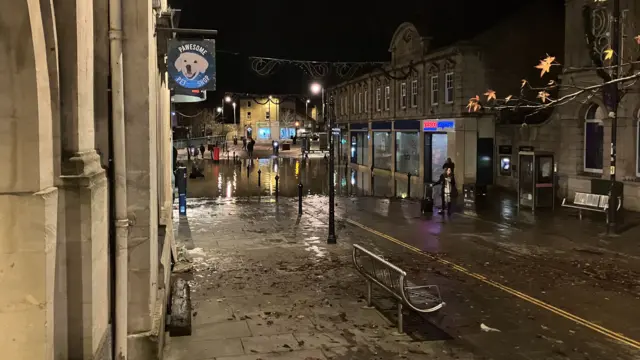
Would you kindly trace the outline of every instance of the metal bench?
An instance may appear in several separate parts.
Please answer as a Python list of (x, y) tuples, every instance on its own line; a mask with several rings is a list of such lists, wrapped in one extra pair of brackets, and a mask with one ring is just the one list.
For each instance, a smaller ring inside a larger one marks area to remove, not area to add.
[[(605, 195), (592, 194), (588, 193), (576, 192), (572, 203), (568, 203), (565, 197), (562, 202), (562, 207), (566, 207), (576, 209), (578, 210), (579, 218), (581, 221), (583, 218), (582, 210), (603, 213), (606, 215), (606, 223), (609, 224), (609, 196)], [(622, 203), (621, 198), (618, 198), (618, 203), (616, 211), (619, 211)]]
[(397, 326), (398, 334), (403, 334), (403, 304), (405, 304), (411, 309), (420, 313), (427, 313), (434, 312), (442, 308), (445, 304), (441, 298), (439, 290), (436, 285), (430, 285), (418, 286), (407, 280), (407, 275), (405, 271), (359, 245), (353, 244), (353, 261), (354, 265), (358, 271), (367, 281), (367, 306), (372, 308), (372, 285), (375, 284), (392, 295), (397, 302)]

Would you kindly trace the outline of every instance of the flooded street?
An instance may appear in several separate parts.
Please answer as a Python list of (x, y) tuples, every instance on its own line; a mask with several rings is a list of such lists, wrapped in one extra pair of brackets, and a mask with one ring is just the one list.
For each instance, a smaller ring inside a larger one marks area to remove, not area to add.
[[(323, 158), (304, 161), (297, 159), (267, 159), (235, 165), (204, 163), (205, 179), (189, 179), (187, 217), (176, 217), (177, 240), (194, 256), (193, 294), (202, 328), (198, 332), (195, 351), (192, 343), (184, 339), (176, 343), (178, 354), (202, 350), (213, 326), (221, 333), (239, 330), (222, 343), (230, 345), (218, 358), (233, 359), (247, 349), (270, 353), (284, 350), (265, 343), (284, 341), (286, 350), (315, 359), (374, 359), (416, 358), (409, 344), (421, 344), (420, 354), (440, 354), (441, 359), (458, 358), (475, 359), (478, 354), (491, 359), (616, 359), (633, 360), (640, 358), (640, 313), (635, 305), (640, 299), (640, 255), (636, 233), (629, 232), (611, 240), (598, 235), (603, 227), (598, 219), (580, 221), (561, 212), (535, 215), (516, 209), (509, 194), (496, 194), (472, 211), (458, 208), (450, 218), (432, 214), (421, 215), (417, 201), (385, 197), (398, 185), (377, 175), (372, 191), (370, 173), (357, 172), (343, 166), (334, 173), (338, 245), (327, 245), (328, 173)], [(350, 262), (350, 247), (357, 242), (407, 271), (413, 282), (438, 285), (447, 306), (431, 317), (405, 312), (408, 337), (398, 342), (389, 338), (394, 322), (393, 302), (386, 293), (377, 294), (376, 313), (359, 310), (366, 287)], [(297, 213), (297, 183), (304, 184), (303, 215)], [(280, 198), (275, 197), (275, 176), (279, 177)], [(295, 318), (282, 319), (280, 314), (291, 314)], [(321, 344), (318, 334), (329, 342)], [(263, 358), (257, 355), (245, 359)]]

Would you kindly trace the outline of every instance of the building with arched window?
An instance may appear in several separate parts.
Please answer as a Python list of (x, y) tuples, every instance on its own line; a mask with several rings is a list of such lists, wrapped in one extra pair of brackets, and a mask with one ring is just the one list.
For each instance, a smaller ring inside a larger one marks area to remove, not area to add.
[[(549, 151), (555, 153), (557, 177), (557, 191), (560, 196), (572, 199), (575, 192), (597, 193), (606, 187), (612, 170), (610, 166), (610, 150), (612, 146), (612, 120), (610, 114), (610, 102), (601, 90), (582, 93), (574, 99), (554, 108), (552, 116), (540, 123), (499, 125), (496, 129), (497, 145), (511, 145), (515, 152), (523, 146), (542, 151)], [(612, 9), (612, 1), (575, 0), (565, 2), (565, 47), (561, 63), (563, 67), (562, 84), (566, 85), (559, 96), (571, 94), (584, 87), (604, 83), (593, 59), (603, 59), (610, 42), (610, 13)], [(623, 208), (640, 212), (640, 85), (634, 81), (622, 84), (625, 90), (618, 109), (616, 150), (617, 154), (616, 179), (623, 184)], [(640, 19), (640, 2), (621, 0), (621, 7), (627, 15), (625, 24), (639, 23)], [(640, 48), (632, 36), (625, 36), (623, 42), (624, 53), (630, 58), (637, 58), (640, 53)], [(498, 176), (497, 183), (508, 188), (516, 189), (516, 172), (506, 176)], [(585, 45), (585, 39), (593, 38), (594, 43)], [(629, 65), (622, 68), (628, 72)], [(593, 19), (605, 19), (600, 22)]]
[[(522, 8), (487, 31), (460, 38), (430, 37), (429, 22), (425, 20), (402, 23), (391, 37), (389, 49), (391, 59), (387, 66), (333, 86), (328, 90), (335, 102), (334, 112), (340, 133), (334, 132), (335, 143), (349, 144), (338, 157), (363, 171), (371, 171), (381, 179), (389, 179), (392, 196), (401, 196), (409, 179), (417, 186), (412, 186), (410, 197), (422, 196), (423, 184), (437, 181), (447, 157), (453, 159), (459, 188), (465, 184), (492, 185), (496, 183), (496, 126), (502, 120), (498, 114), (491, 112), (469, 112), (469, 99), (493, 89), (499, 94), (519, 94), (522, 77), (539, 73), (534, 67), (537, 57), (546, 52), (562, 50), (562, 39), (556, 36), (563, 30), (562, 16), (550, 11), (539, 15), (537, 22), (531, 23), (530, 18), (539, 3)], [(517, 47), (519, 56), (510, 56)]]

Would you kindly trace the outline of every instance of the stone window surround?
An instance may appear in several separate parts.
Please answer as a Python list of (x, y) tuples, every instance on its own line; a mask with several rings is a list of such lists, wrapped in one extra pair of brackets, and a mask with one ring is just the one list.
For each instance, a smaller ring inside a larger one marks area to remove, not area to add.
[(400, 108), (405, 109), (406, 109), (407, 105), (407, 95), (406, 82), (402, 82), (400, 85)]
[(414, 79), (411, 83), (411, 106), (412, 108), (416, 108), (418, 105), (418, 81)]
[(450, 99), (449, 92), (450, 89), (454, 89), (454, 73), (455, 72), (451, 71), (445, 74), (445, 103), (448, 104), (452, 104), (454, 101), (453, 97), (454, 93), (452, 91), (452, 95)]
[[(604, 163), (604, 153), (603, 156), (603, 164), (601, 169), (597, 169), (587, 168), (587, 160), (586, 156), (587, 150), (587, 140), (586, 142), (587, 133), (586, 128), (588, 123), (595, 123), (604, 126), (603, 118), (607, 117), (601, 114), (598, 116), (599, 111), (601, 111), (600, 105), (596, 103), (590, 103), (587, 107), (583, 117), (582, 131), (583, 131), (582, 138), (583, 136), (582, 153), (583, 162), (582, 167), (583, 174), (592, 176), (596, 175), (600, 175), (603, 173)], [(589, 115), (589, 114), (595, 106), (595, 111), (593, 115)]]
[(388, 85), (386, 85), (384, 89), (384, 105), (385, 111), (386, 111), (390, 110), (390, 86)]
[(432, 106), (437, 106), (439, 101), (438, 97), (439, 93), (439, 76), (440, 75), (436, 74), (430, 76), (430, 101)]

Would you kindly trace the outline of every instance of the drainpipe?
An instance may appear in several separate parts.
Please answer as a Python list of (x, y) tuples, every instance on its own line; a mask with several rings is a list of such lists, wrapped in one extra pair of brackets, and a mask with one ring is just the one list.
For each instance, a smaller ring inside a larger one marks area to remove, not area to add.
[(123, 65), (122, 26), (122, 0), (109, 0), (109, 19), (110, 59), (112, 99), (112, 129), (113, 142), (110, 146), (113, 150), (113, 158), (115, 193), (115, 243), (116, 247), (115, 256), (115, 296), (112, 300), (115, 306), (115, 317), (112, 324), (115, 328), (114, 333), (114, 359), (121, 360), (127, 360), (127, 354), (128, 270), (128, 219), (127, 208), (125, 130), (124, 97), (123, 90), (124, 86)]

